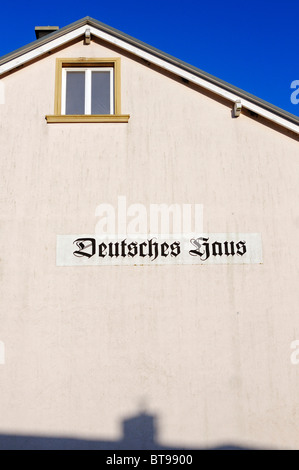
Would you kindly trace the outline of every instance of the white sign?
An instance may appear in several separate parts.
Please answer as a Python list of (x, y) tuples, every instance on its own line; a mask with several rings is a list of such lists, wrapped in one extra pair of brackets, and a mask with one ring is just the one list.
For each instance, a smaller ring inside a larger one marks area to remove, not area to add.
[(257, 233), (211, 233), (209, 234), (169, 236), (157, 235), (135, 235), (131, 237), (83, 235), (57, 235), (57, 266), (87, 266), (128, 265), (132, 266), (155, 265), (241, 264), (262, 264), (262, 250), (261, 235)]

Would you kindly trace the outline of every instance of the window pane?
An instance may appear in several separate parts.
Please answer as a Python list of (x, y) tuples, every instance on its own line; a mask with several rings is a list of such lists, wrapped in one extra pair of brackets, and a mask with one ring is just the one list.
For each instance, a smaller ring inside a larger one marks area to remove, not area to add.
[(66, 79), (66, 114), (85, 114), (84, 106), (85, 108), (85, 72), (67, 72)]
[(110, 72), (106, 71), (105, 72), (92, 72), (92, 81), (91, 104), (91, 114), (110, 114)]

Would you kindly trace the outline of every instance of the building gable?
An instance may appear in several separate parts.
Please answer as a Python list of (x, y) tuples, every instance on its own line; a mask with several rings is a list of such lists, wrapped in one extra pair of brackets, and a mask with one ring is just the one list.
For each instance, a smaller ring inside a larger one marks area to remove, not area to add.
[(102, 23), (89, 17), (86, 17), (80, 20), (35, 41), (5, 56), (0, 59), (0, 77), (19, 67), (48, 54), (52, 51), (80, 38), (85, 39), (86, 44), (90, 42), (90, 38), (97, 38), (121, 49), (167, 72), (175, 75), (223, 99), (228, 100), (231, 104), (233, 116), (238, 117), (243, 109), (247, 110), (255, 115), (293, 132), (299, 135), (299, 118), (242, 90), (227, 83), (201, 70), (144, 43)]

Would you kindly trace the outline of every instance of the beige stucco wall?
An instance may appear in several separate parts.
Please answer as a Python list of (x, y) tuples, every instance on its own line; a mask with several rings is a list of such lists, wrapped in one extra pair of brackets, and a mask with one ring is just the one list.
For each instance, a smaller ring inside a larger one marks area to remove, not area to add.
[[(64, 436), (101, 440), (119, 440), (122, 435), (121, 421), (144, 410), (158, 417), (156, 441), (165, 446), (213, 447), (226, 443), (244, 446), (298, 448), (299, 365), (290, 363), (290, 343), (299, 337), (298, 249), (299, 221), (298, 197), (299, 155), (298, 141), (244, 115), (232, 120), (229, 107), (127, 56), (95, 42), (86, 47), (81, 41), (2, 78), (5, 86), (5, 104), (0, 105), (0, 241), (0, 339), (5, 343), (6, 363), (0, 366), (0, 433)], [(116, 205), (118, 195), (126, 195), (128, 203), (203, 203), (205, 232), (259, 232), (263, 237), (263, 265), (112, 267), (56, 267), (56, 234), (95, 233), (95, 207), (103, 201)], [(131, 116), (128, 124), (47, 124), (44, 116), (54, 112), (55, 57), (112, 57), (121, 57), (122, 112)]]

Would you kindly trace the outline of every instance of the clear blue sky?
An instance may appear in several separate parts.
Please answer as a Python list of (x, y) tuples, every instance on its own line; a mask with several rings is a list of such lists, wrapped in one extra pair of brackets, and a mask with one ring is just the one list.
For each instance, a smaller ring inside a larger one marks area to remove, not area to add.
[(293, 80), (299, 80), (298, 44), (299, 40), (299, 0), (251, 0), (247, 2), (231, 0), (225, 1), (179, 0), (149, 0), (145, 2), (141, 0), (112, 1), (56, 0), (43, 1), (32, 0), (28, 2), (18, 0), (9, 2), (1, 2), (1, 30), (0, 57), (34, 40), (34, 27), (49, 25), (65, 26), (86, 16), (90, 16), (189, 63), (294, 114), (299, 116), (299, 105), (292, 104), (290, 100), (291, 90), (290, 85)]

